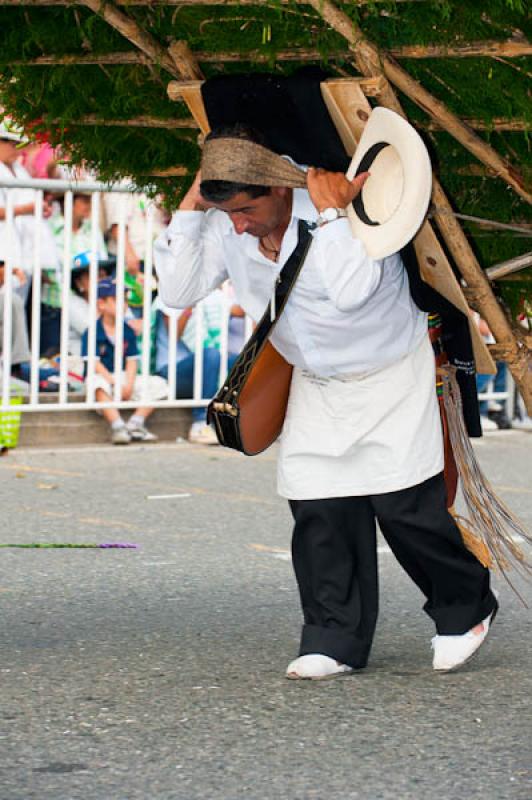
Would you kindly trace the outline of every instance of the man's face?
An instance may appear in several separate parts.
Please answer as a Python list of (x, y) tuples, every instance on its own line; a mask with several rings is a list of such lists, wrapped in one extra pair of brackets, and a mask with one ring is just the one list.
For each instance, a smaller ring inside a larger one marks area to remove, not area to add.
[(239, 193), (229, 200), (217, 203), (208, 203), (207, 205), (223, 211), (228, 214), (238, 235), (246, 233), (258, 238), (267, 236), (282, 224), (290, 207), (291, 190), (280, 187), (273, 187), (269, 194), (252, 199), (246, 192)]

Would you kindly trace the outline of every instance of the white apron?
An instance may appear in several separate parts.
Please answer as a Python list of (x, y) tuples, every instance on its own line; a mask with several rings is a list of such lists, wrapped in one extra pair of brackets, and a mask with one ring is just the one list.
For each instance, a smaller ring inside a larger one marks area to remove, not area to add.
[(420, 483), (443, 470), (443, 445), (441, 424), (435, 386), (435, 362), (432, 348), (427, 334), (413, 352), (392, 365), (369, 373), (322, 378), (302, 369), (294, 368), (287, 413), (283, 429), (278, 464), (278, 493), (289, 499), (319, 499), (377, 494), (400, 490)]

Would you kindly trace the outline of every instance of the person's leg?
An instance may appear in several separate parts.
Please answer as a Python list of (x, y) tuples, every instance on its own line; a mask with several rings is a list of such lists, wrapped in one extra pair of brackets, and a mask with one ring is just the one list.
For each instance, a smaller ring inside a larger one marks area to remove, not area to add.
[[(487, 389), (489, 384), (493, 377), (492, 375), (486, 374), (477, 374), (476, 379), (477, 387), (477, 391), (479, 394), (484, 393)], [(479, 412), (482, 417), (487, 417), (488, 411), (488, 402), (484, 400), (479, 402)]]
[[(117, 408), (103, 408), (98, 410), (110, 426), (111, 438), (112, 443), (118, 445), (131, 443), (131, 437), (127, 429), (126, 425)], [(95, 393), (94, 395), (96, 402), (110, 402), (112, 399), (112, 387), (97, 374), (94, 379), (95, 383)]]
[[(15, 292), (12, 296), (12, 338), (11, 361), (12, 366), (19, 365), (31, 359), (25, 309), (23, 299)], [(3, 296), (0, 301), (2, 304), (2, 314), (3, 312)]]
[[(167, 381), (160, 375), (147, 375), (146, 384), (144, 383), (145, 379), (141, 374), (137, 374), (135, 380), (133, 393), (131, 399), (140, 403), (160, 400), (168, 398), (168, 388)], [(147, 419), (152, 415), (155, 409), (152, 405), (140, 405), (134, 412), (128, 421), (127, 427), (133, 441), (148, 442), (152, 442), (157, 441), (158, 436), (147, 429), (146, 424)]]
[(471, 630), (497, 608), (497, 602), (490, 588), (489, 572), (464, 545), (459, 529), (446, 507), (446, 493), (443, 474), (441, 473), (418, 485), (404, 490), (371, 496), (371, 503), (383, 534), (399, 562), (427, 598), (424, 609), (435, 622), (438, 634), (445, 636), (458, 636)]
[[(506, 412), (507, 403), (505, 399), (498, 401), (488, 401), (488, 416), (490, 420), (494, 421), (499, 429), (512, 429), (512, 423)], [(497, 369), (493, 384), (493, 391), (496, 393), (506, 393), (507, 389), (507, 367), (506, 363), (502, 361), (498, 361), (496, 365)]]
[(40, 356), (46, 356), (60, 352), (60, 347), (61, 309), (52, 307), (41, 303), (40, 336)]
[(374, 633), (378, 609), (378, 590), (375, 519), (367, 498), (334, 498), (321, 500), (289, 500), (295, 523), (292, 544), (293, 564), (300, 595), (304, 621), (299, 655), (322, 654), (354, 668), (366, 667)]
[[(214, 348), (204, 348), (203, 356), (202, 394), (204, 398), (211, 398), (215, 395), (218, 388), (220, 364), (220, 352)], [(192, 408), (192, 425), (189, 432), (188, 438), (191, 443), (200, 444), (217, 444), (217, 438), (215, 432), (206, 422), (206, 406)], [(194, 353), (179, 361), (177, 367), (177, 376), (176, 380), (177, 398), (192, 398), (194, 389), (194, 380), (195, 362)]]

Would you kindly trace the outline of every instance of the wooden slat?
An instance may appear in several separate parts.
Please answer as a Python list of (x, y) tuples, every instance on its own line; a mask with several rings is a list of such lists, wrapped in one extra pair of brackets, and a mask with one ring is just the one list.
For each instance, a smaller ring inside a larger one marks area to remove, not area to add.
[[(414, 239), (414, 244), (422, 278), (431, 286), (465, 314), (469, 318), (476, 365), (479, 372), (493, 374), (496, 370), (493, 360), (470, 315), (468, 306), (460, 286), (441, 246), (429, 222), (426, 221)], [(365, 124), (371, 112), (371, 108), (362, 90), (359, 82), (343, 80), (329, 80), (321, 84), (323, 98), (348, 154), (353, 155)]]
[[(354, 81), (360, 85), (362, 90), (366, 96), (379, 98), (386, 81), (380, 77), (374, 78), (356, 78), (334, 79), (338, 83), (345, 81), (349, 83)], [(196, 90), (201, 89), (202, 81), (170, 81), (167, 87), (167, 91), (169, 98), (173, 101), (181, 101), (183, 98), (183, 92), (191, 89)]]

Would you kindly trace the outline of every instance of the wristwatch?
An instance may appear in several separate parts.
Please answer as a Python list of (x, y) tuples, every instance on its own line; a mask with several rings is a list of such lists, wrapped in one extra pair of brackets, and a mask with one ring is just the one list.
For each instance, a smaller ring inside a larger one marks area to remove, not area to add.
[(329, 207), (322, 210), (319, 215), (316, 221), (316, 225), (320, 227), (330, 222), (334, 221), (338, 219), (347, 217), (347, 210), (340, 208)]

